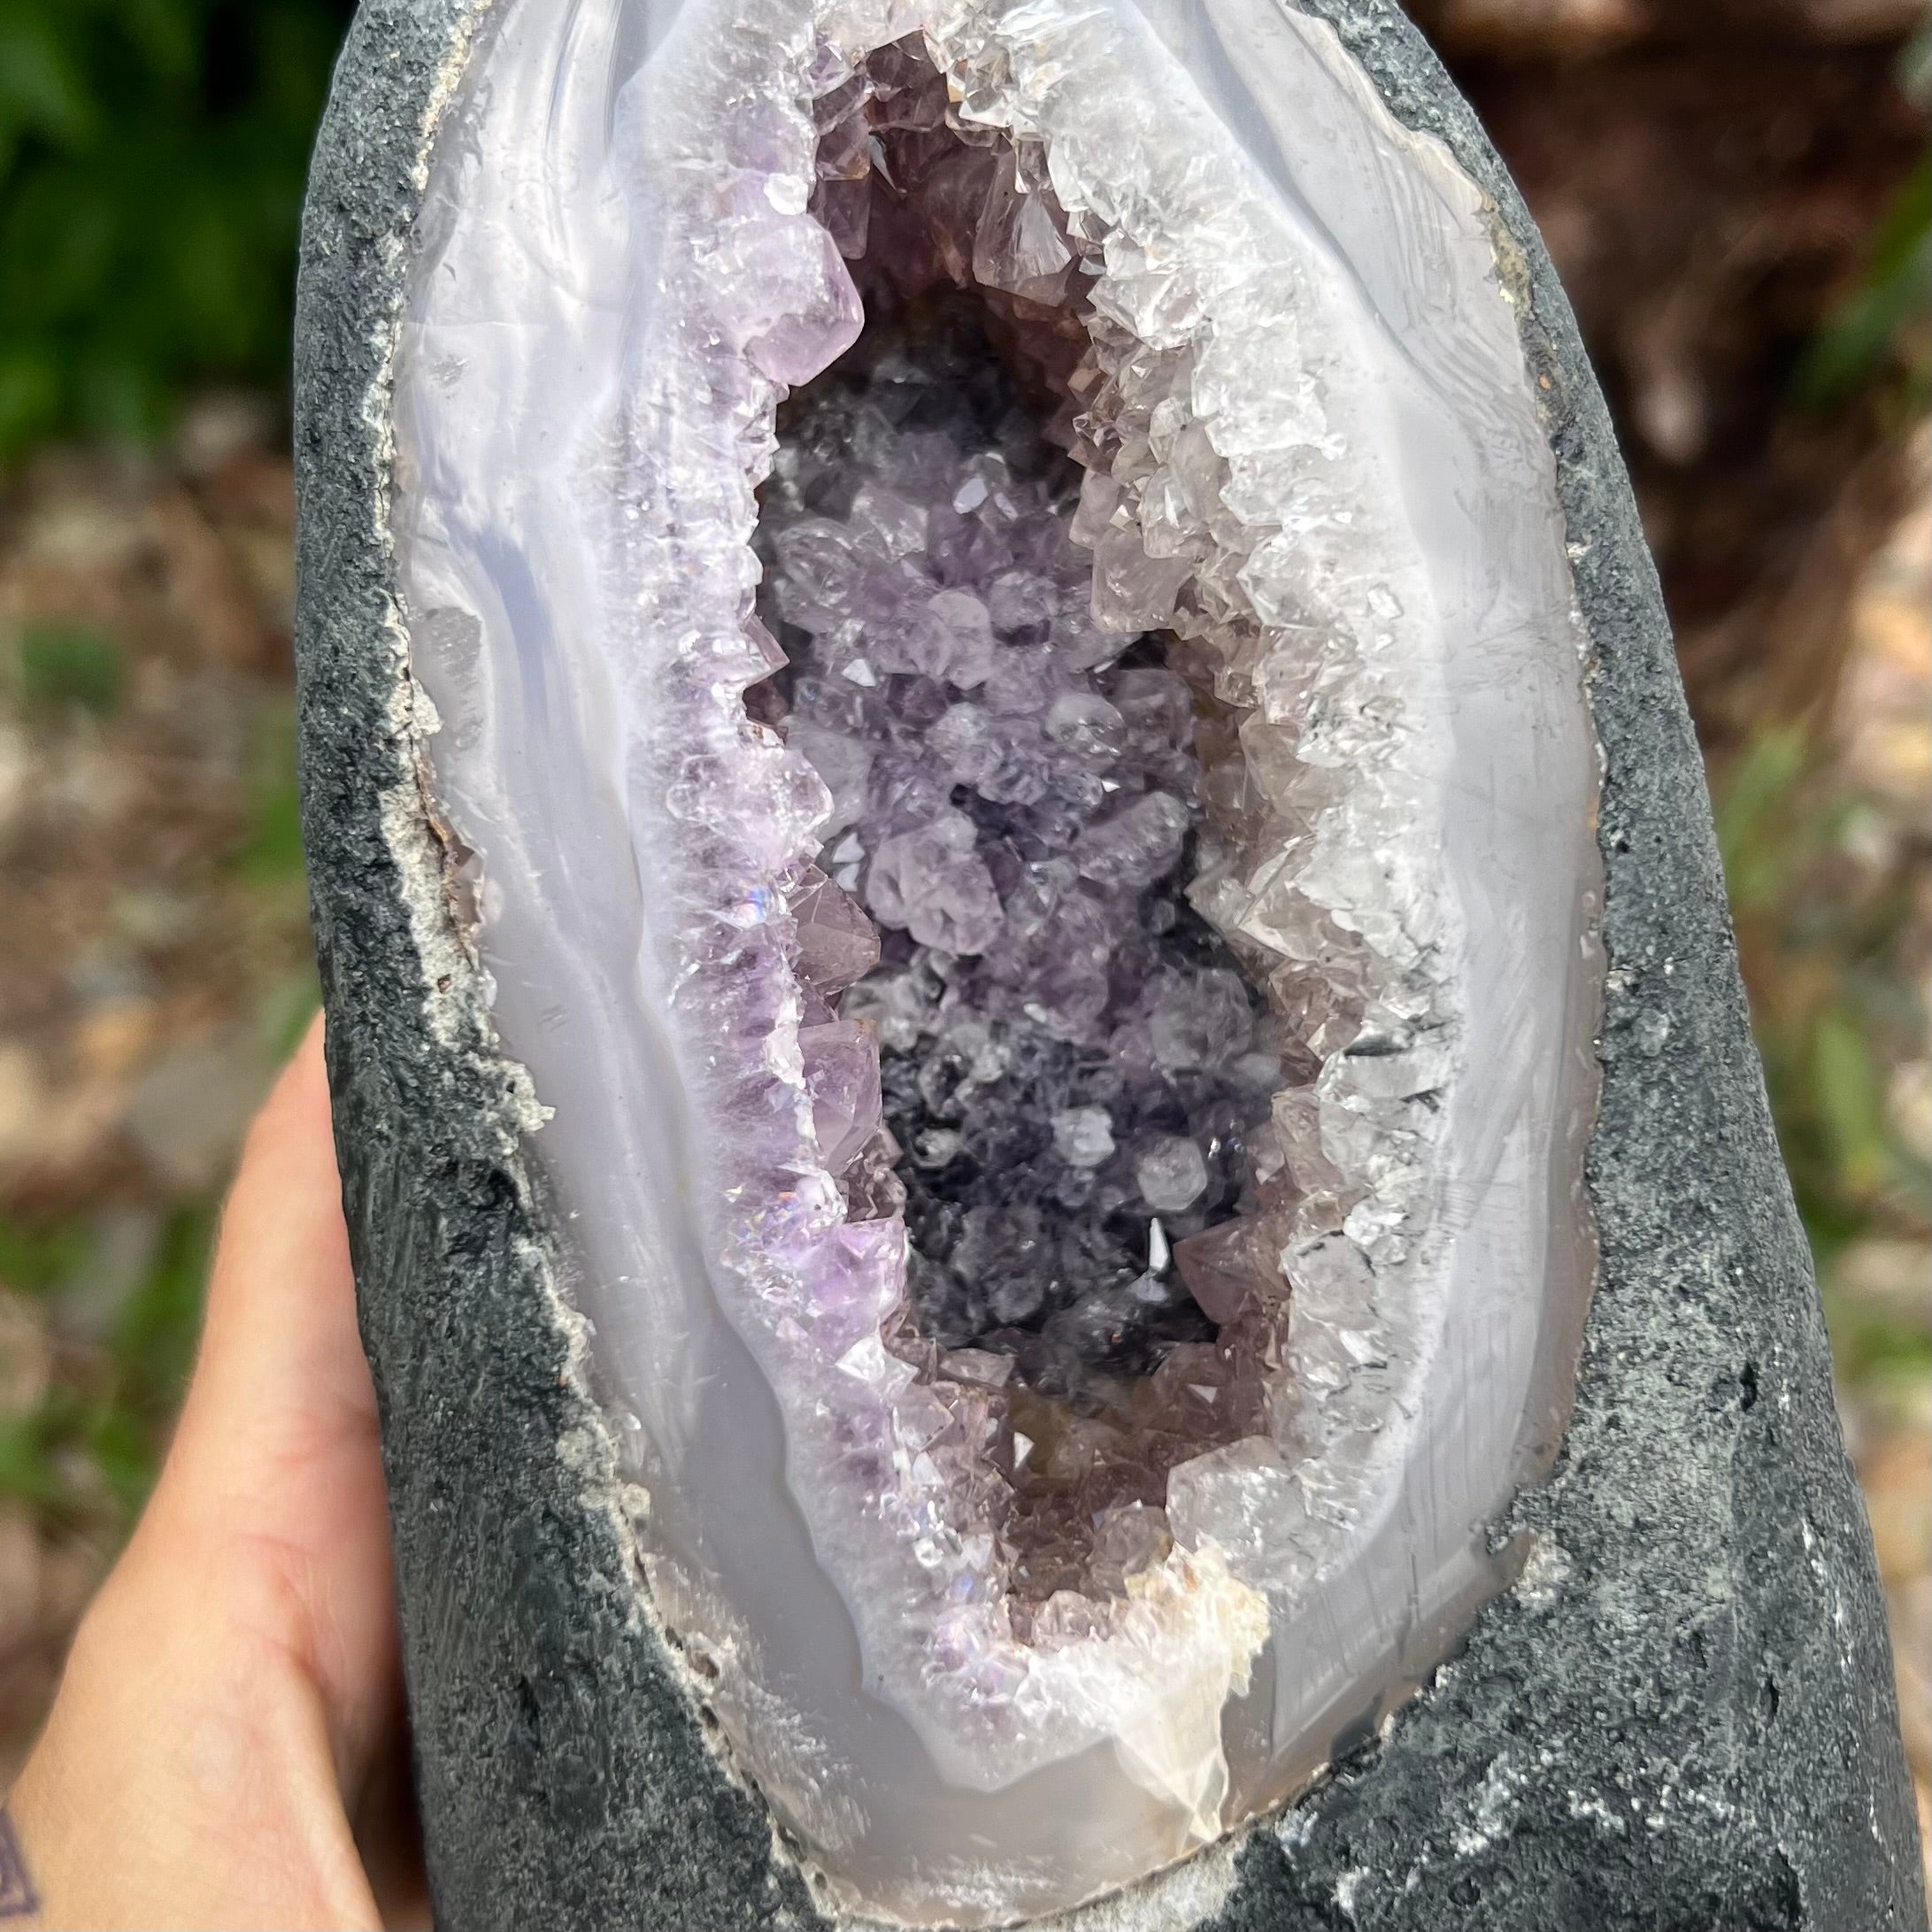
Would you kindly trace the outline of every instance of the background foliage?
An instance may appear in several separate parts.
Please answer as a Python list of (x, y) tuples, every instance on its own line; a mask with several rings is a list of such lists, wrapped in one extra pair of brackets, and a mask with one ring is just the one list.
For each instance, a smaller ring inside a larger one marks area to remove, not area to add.
[(0, 460), (49, 435), (90, 432), (122, 437), (153, 435), (186, 385), (216, 377), (281, 387), (297, 216), (309, 143), (350, 0), (0, 0)]

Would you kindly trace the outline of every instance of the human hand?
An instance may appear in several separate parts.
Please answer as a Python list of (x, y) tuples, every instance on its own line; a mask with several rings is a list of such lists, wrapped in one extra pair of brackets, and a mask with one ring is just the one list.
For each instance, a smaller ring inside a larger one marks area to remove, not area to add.
[(7, 1803), (45, 1927), (381, 1927), (384, 1893), (392, 1921), (428, 1920), (410, 1828), (400, 1660), (375, 1397), (358, 1335), (318, 1020), (253, 1125), (222, 1222), (199, 1356), (175, 1439), (140, 1526), (79, 1628), (50, 1717)]

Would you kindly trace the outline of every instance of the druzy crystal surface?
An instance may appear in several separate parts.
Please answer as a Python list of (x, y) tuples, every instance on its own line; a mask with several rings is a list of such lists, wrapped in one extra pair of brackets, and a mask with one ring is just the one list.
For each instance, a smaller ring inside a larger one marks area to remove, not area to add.
[(647, 1613), (681, 1652), (725, 1751), (838, 1901), (912, 1923), (1010, 1923), (1137, 1879), (1277, 1801), (1412, 1687), (1498, 1579), (1487, 1528), (1554, 1447), (1592, 1262), (1578, 1182), (1591, 1104), (1595, 768), (1560, 517), (1502, 258), (1480, 196), (1441, 149), (1397, 127), (1327, 28), (1266, 0), (510, 0), (485, 19), (438, 142), (396, 361), (395, 527), (422, 750), (465, 935), (489, 974), (496, 1025), (548, 1116), (530, 1144), (621, 1462)]
[[(1220, 1412), (1166, 1418), (1175, 1456), (1197, 1452), (1203, 1424), (1257, 1419), (1258, 1378), (1235, 1399), (1212, 1317), (1187, 1285), (1209, 1227), (1235, 1217), (1283, 1068), (1263, 994), (1186, 896), (1203, 809), (1193, 695), (1155, 636), (1110, 631), (1094, 620), (1091, 556), (1072, 539), (1081, 470), (1046, 439), (984, 333), (954, 304), (895, 304), (874, 289), (866, 341), (781, 417), (782, 440), (760, 513), (761, 609), (789, 663), (753, 700), (819, 771), (832, 795), (818, 861), (833, 887), (859, 896), (882, 956), (839, 1003), (804, 1016), (808, 1089), (817, 1056), (858, 1047), (867, 1061), (865, 1158), (827, 1161), (848, 1194), (865, 1189), (864, 1219), (896, 1212), (907, 1226), (911, 1328), (943, 1346), (1000, 1355), (1007, 1384), (1065, 1400), (1068, 1418), (1148, 1413), (1143, 1376)], [(1021, 1495), (1044, 1480), (1034, 1438), (1013, 1480)], [(1162, 1501), (1123, 1461), (1121, 1500)], [(1086, 1484), (1079, 1540), (1102, 1502)]]

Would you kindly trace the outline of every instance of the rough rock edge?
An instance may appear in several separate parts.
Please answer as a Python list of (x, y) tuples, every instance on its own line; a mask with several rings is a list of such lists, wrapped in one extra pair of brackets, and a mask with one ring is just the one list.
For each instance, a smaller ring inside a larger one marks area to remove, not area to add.
[[(1659, 594), (1607, 419), (1566, 303), (1513, 185), (1423, 41), (1386, 0), (1304, 0), (1332, 25), (1405, 125), (1439, 136), (1495, 202), (1528, 273), (1521, 334), (1543, 401), (1592, 647), (1592, 697), (1607, 769), (1600, 832), (1607, 877), (1604, 1096), (1588, 1173), (1603, 1249), (1573, 1421), (1559, 1466), (1505, 1526), (1537, 1539), (1522, 1588), (1491, 1605), (1428, 1690), (1302, 1803), (1182, 1867), (1062, 1921), (1070, 1932), (1448, 1928), (1479, 1912), (1484, 1928), (1918, 1928), (1927, 1921), (1871, 1539), (1835, 1421), (1822, 1318), (1751, 1046), (1706, 799)], [(490, 0), (366, 0), (342, 59), (309, 189), (296, 338), (300, 700), (304, 817), (343, 1181), (367, 1346), (381, 1395), (421, 1799), (439, 1923), (717, 1932), (828, 1926), (761, 1810), (708, 1747), (691, 1682), (643, 1609), (611, 1459), (521, 1148), (535, 1097), (496, 1050), (476, 973), (450, 917), (413, 737), (415, 708), (386, 526), (390, 359), (430, 141)]]

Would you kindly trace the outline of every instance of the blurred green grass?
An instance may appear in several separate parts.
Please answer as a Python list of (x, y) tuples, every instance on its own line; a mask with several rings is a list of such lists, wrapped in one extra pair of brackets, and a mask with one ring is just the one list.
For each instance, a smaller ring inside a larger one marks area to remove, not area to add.
[[(122, 1528), (131, 1522), (150, 1490), (191, 1367), (217, 1212), (212, 1203), (178, 1206), (163, 1220), (146, 1269), (81, 1374), (56, 1381), (31, 1412), (0, 1424), (0, 1492), (27, 1503), (52, 1524)], [(95, 1259), (96, 1244), (84, 1224), (69, 1223), (28, 1235), (0, 1228), (0, 1273), (15, 1290), (47, 1299), (80, 1277)], [(26, 1246), (42, 1271), (10, 1274), (9, 1261)]]
[(1841, 857), (1868, 804), (1821, 774), (1802, 728), (1781, 726), (1762, 732), (1737, 761), (1718, 797), (1718, 827), (1733, 909), (1750, 964), (1776, 958), (1775, 985), (1760, 981), (1754, 1020), (1787, 1161), (1807, 1228), (1823, 1258), (1888, 1207), (1923, 1218), (1932, 1207), (1932, 1174), (1889, 1123), (1886, 1096), (1887, 1045), (1910, 1039), (1917, 1022), (1897, 957), (1913, 912), (1909, 878), (1895, 866), (1869, 890), (1846, 891)]
[(1841, 1289), (1841, 1266), (1856, 1243), (1890, 1235), (1919, 1240), (1932, 1221), (1932, 1163), (1904, 1136), (1890, 1101), (1889, 1074), (1899, 1061), (1924, 1056), (1924, 1002), (1911, 955), (1918, 855), (1902, 848), (1883, 863), (1862, 858), (1886, 809), (1846, 783), (1800, 726), (1765, 727), (1721, 778), (1716, 796), (1718, 827), (1760, 1054), (1785, 1161), (1818, 1266), (1842, 1387), (1926, 1382), (1932, 1377), (1932, 1338), (1923, 1317)]
[(121, 694), (127, 666), (119, 641), (96, 627), (70, 624), (29, 624), (18, 638), (17, 676), (22, 708), (31, 719), (80, 711), (104, 717), (113, 712)]
[[(1927, 154), (1899, 189), (1873, 238), (1861, 282), (1818, 335), (1797, 366), (1796, 389), (1801, 404), (1821, 412), (1842, 404), (1871, 379), (1902, 332), (1922, 320), (1932, 289), (1932, 154)], [(1920, 25), (1899, 62), (1898, 81), (1906, 96), (1922, 106), (1932, 98), (1932, 20)], [(1932, 372), (1919, 359), (1906, 374), (1906, 406), (1921, 414), (1932, 399)]]
[(56, 435), (144, 438), (162, 431), (184, 389), (198, 382), (242, 381), (280, 390), (286, 364), (296, 229), (309, 145), (335, 46), (352, 8), (347, 0), (6, 0), (0, 7), (0, 460)]

